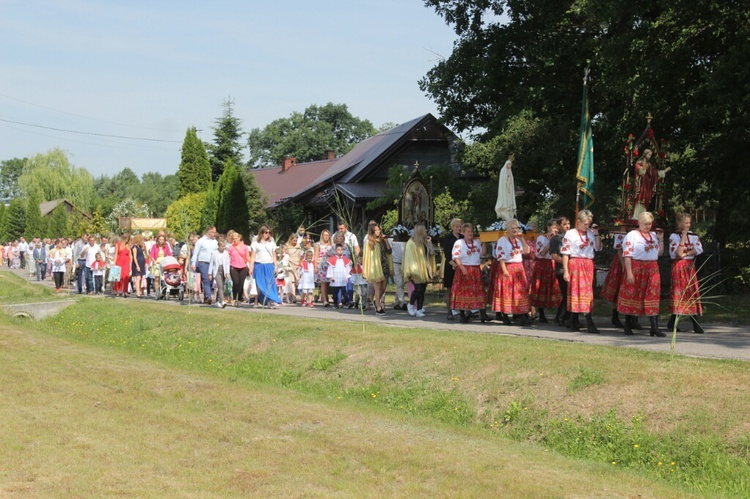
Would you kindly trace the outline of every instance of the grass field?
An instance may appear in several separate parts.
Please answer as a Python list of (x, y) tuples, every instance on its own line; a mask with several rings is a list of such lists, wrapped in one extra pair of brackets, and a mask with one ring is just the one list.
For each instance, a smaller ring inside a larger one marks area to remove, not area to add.
[(565, 458), (538, 445), (514, 442), (480, 428), (437, 423), (431, 418), (414, 417), (363, 401), (315, 396), (266, 383), (236, 382), (195, 370), (178, 369), (112, 348), (103, 348), (51, 337), (6, 320), (0, 325), (0, 384), (3, 403), (0, 408), (0, 496), (67, 497), (136, 496), (148, 497), (331, 496), (537, 497), (542, 496), (670, 497), (690, 495), (681, 487), (609, 464)]
[(0, 303), (5, 304), (28, 303), (61, 300), (68, 296), (61, 296), (52, 289), (25, 280), (8, 271), (0, 271)]
[[(303, 441), (317, 448), (313, 434), (327, 440), (326, 450), (311, 451), (335, 460), (340, 445), (352, 452), (337, 465), (308, 464), (318, 470), (309, 474), (276, 464), (276, 474), (258, 463), (277, 462), (271, 454), (246, 458), (263, 469), (261, 482), (250, 480), (246, 490), (280, 495), (314, 482), (313, 493), (471, 495), (632, 495), (634, 490), (621, 476), (662, 484), (637, 490), (640, 495), (671, 496), (691, 493), (746, 497), (750, 492), (750, 395), (747, 390), (750, 376), (746, 363), (675, 357), (633, 350), (464, 333), (398, 328), (368, 324), (365, 331), (353, 323), (266, 316), (259, 322), (257, 316), (198, 307), (168, 307), (152, 302), (84, 299), (55, 318), (23, 327), (35, 332), (29, 342), (56, 346), (34, 348), (37, 355), (61, 351), (57, 344), (95, 356), (113, 356), (112, 372), (86, 385), (103, 404), (121, 400), (120, 393), (132, 394), (136, 399), (117, 407), (128, 411), (148, 402), (158, 407), (137, 412), (138, 426), (160, 435), (162, 418), (194, 429), (180, 434), (178, 454), (202, 444), (202, 432), (219, 448), (242, 436), (232, 428), (234, 398), (264, 400), (244, 409), (250, 413), (261, 407), (265, 418), (291, 417), (273, 428), (300, 429)], [(88, 446), (101, 437), (119, 447), (131, 432), (119, 430), (128, 416), (120, 415), (85, 439)], [(391, 440), (365, 448), (334, 439), (336, 435), (370, 440), (369, 426), (355, 422), (372, 418), (374, 427), (391, 434)], [(523, 455), (523, 475), (513, 468), (515, 489), (492, 471), (508, 467), (483, 445), (503, 455)], [(197, 378), (196, 385), (238, 391), (211, 402), (193, 399), (203, 391), (164, 381)], [(582, 489), (563, 478), (570, 472), (548, 467), (549, 461), (579, 467), (598, 478)], [(185, 458), (185, 465), (225, 467), (224, 458), (205, 449), (198, 458)], [(295, 419), (297, 411), (345, 414), (340, 421), (324, 426), (330, 417)], [(296, 454), (300, 441), (275, 433), (266, 439), (289, 447), (284, 455)], [(47, 358), (17, 360), (5, 358), (3, 364), (40, 365), (48, 371), (55, 362)], [(411, 450), (412, 437), (429, 430), (443, 436), (427, 436), (418, 451)], [(276, 408), (280, 399), (309, 404), (315, 409)], [(128, 445), (152, 447), (153, 437), (136, 434)], [(132, 466), (145, 460), (158, 468), (164, 456), (149, 461), (141, 448)], [(141, 378), (141, 371), (164, 370), (154, 383)], [(215, 428), (208, 423), (186, 423), (194, 412), (214, 421)], [(360, 475), (365, 482), (356, 491), (341, 483)], [(382, 470), (392, 489), (375, 484), (376, 469)], [(91, 409), (92, 402), (72, 412), (73, 422)], [(434, 461), (403, 461), (414, 451)], [(61, 371), (76, 370), (76, 363), (61, 358)], [(448, 441), (456, 444), (456, 454), (447, 458)], [(5, 319), (6, 333), (21, 324)], [(226, 423), (228, 437), (216, 437)], [(173, 493), (177, 484), (158, 485)], [(65, 388), (48, 395), (64, 398)], [(223, 478), (205, 479), (216, 487)], [(35, 382), (49, 387), (46, 375)], [(87, 378), (85, 362), (79, 377)], [(34, 402), (14, 400), (11, 406)], [(475, 488), (463, 490), (468, 479)], [(403, 424), (405, 434), (392, 429)], [(36, 380), (32, 373), (18, 378)], [(15, 386), (12, 379), (1, 386)], [(30, 443), (17, 452), (29, 451)]]

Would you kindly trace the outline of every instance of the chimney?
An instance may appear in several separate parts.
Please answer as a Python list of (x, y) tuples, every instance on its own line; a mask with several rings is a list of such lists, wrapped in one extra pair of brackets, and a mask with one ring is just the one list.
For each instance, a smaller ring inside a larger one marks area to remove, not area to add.
[(329, 149), (325, 151), (324, 155), (324, 159), (327, 160), (334, 160), (335, 158), (335, 152), (332, 150)]
[(287, 157), (282, 160), (282, 172), (286, 172), (288, 170), (293, 166), (297, 164), (297, 158), (293, 157)]

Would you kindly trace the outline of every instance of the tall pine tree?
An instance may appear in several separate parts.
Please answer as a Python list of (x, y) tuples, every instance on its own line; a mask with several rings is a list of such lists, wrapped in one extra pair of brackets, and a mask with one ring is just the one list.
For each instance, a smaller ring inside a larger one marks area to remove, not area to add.
[(68, 215), (64, 205), (60, 203), (53, 211), (47, 229), (47, 236), (51, 238), (57, 238), (70, 236)]
[(214, 132), (214, 142), (210, 147), (210, 160), (212, 177), (213, 181), (218, 181), (228, 160), (232, 161), (237, 165), (243, 165), (242, 142), (244, 133), (241, 127), (242, 123), (241, 120), (233, 115), (233, 102), (230, 97), (223, 102), (224, 111), (222, 116), (215, 121)]
[(226, 163), (222, 176), (217, 184), (218, 190), (217, 229), (222, 234), (232, 229), (240, 233), (247, 241), (249, 232), (247, 201), (245, 190), (245, 186), (236, 165), (231, 160)]
[(187, 129), (185, 138), (183, 142), (180, 166), (178, 170), (179, 188), (179, 197), (194, 193), (207, 191), (211, 186), (212, 181), (211, 174), (211, 167), (207, 153), (204, 144), (197, 136), (195, 126)]
[(20, 198), (15, 198), (10, 201), (8, 208), (6, 210), (6, 222), (5, 227), (6, 231), (5, 235), (7, 240), (15, 240), (24, 235), (26, 224), (26, 217), (25, 208)]
[(42, 218), (39, 200), (34, 191), (29, 195), (26, 207), (26, 224), (24, 232), (26, 240), (30, 240), (36, 237), (42, 238), (46, 232), (46, 220)]

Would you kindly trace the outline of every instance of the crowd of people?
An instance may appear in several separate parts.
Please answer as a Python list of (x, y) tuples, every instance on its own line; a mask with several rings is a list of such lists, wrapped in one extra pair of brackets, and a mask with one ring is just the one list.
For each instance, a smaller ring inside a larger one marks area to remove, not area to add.
[[(189, 294), (197, 301), (222, 308), (227, 305), (278, 308), (281, 304), (371, 310), (378, 316), (386, 315), (385, 294), (388, 281), (396, 284), (394, 310), (403, 310), (413, 317), (425, 317), (425, 294), (429, 283), (437, 282), (435, 248), (423, 224), (416, 224), (408, 241), (392, 241), (373, 220), (362, 242), (342, 222), (335, 233), (322, 229), (317, 242), (302, 226), (279, 244), (268, 226), (261, 226), (248, 245), (237, 231), (220, 234), (211, 226), (201, 236), (191, 235), (188, 243), (179, 244), (170, 234), (123, 234), (113, 241), (86, 234), (77, 239), (33, 239), (29, 244), (22, 238), (1, 247), (2, 257), (10, 267), (27, 268), (41, 281), (51, 275), (58, 293), (67, 284), (81, 294), (101, 294), (109, 284), (113, 297), (160, 297), (161, 262), (168, 257), (175, 258), (186, 278)], [(545, 310), (555, 310), (552, 322), (578, 332), (584, 326), (589, 333), (599, 333), (592, 317), (594, 301), (594, 254), (602, 249), (601, 237), (590, 210), (579, 211), (573, 229), (566, 216), (548, 221), (544, 232), (528, 242), (517, 219), (507, 221), (505, 234), (492, 244), (491, 253), (476, 235), (474, 225), (453, 219), (450, 232), (442, 239), (442, 282), (446, 295), (447, 319), (467, 323), (476, 318), (484, 322), (495, 320), (507, 325), (530, 326), (534, 320), (549, 323)], [(647, 211), (638, 216), (638, 229), (615, 235), (614, 248), (617, 252), (601, 290), (601, 297), (613, 304), (612, 324), (630, 334), (641, 328), (638, 317), (648, 317), (651, 336), (664, 336), (658, 323), (661, 284), (657, 259), (666, 249), (661, 232), (652, 231), (653, 216)], [(669, 236), (669, 253), (673, 262), (670, 295), (670, 330), (678, 316), (690, 316), (695, 332), (704, 332), (696, 318), (702, 311), (694, 260), (702, 251), (700, 240), (690, 229), (690, 216), (683, 214), (678, 218), (678, 230)]]
[[(588, 333), (600, 333), (592, 317), (594, 303), (595, 253), (602, 250), (601, 237), (590, 210), (581, 210), (577, 215), (573, 229), (567, 217), (548, 220), (545, 231), (529, 244), (520, 232), (520, 224), (515, 218), (506, 222), (506, 233), (493, 244), (491, 255), (485, 255), (486, 249), (474, 232), (473, 226), (456, 219), (451, 222), (451, 233), (443, 240), (443, 250), (447, 256), (443, 283), (447, 293), (448, 320), (459, 319), (463, 324), (476, 317), (485, 322), (492, 320), (487, 313), (488, 306), (502, 324), (527, 326), (532, 323), (532, 315), (542, 323), (549, 323), (544, 309), (556, 309), (554, 323), (578, 332), (582, 328), (581, 315), (585, 320)], [(661, 282), (657, 261), (666, 249), (662, 232), (652, 231), (654, 216), (647, 211), (638, 215), (638, 228), (627, 233), (615, 234), (614, 248), (617, 252), (603, 285), (601, 297), (613, 304), (612, 324), (623, 329), (628, 336), (641, 327), (638, 317), (649, 317), (649, 335), (664, 337), (658, 322)], [(669, 305), (671, 316), (667, 327), (671, 330), (679, 316), (689, 316), (695, 333), (705, 332), (695, 317), (702, 314), (699, 283), (695, 267), (695, 257), (703, 252), (699, 237), (690, 231), (690, 215), (682, 214), (678, 218), (678, 229), (669, 236), (669, 253), (672, 263)], [(487, 279), (483, 277), (481, 267), (484, 256), (491, 258)], [(624, 323), (619, 320), (620, 313), (625, 315)]]

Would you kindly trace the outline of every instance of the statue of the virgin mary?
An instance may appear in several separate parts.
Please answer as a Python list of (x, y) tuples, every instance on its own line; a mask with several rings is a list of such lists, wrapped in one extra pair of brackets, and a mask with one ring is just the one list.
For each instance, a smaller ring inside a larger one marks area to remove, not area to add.
[(499, 175), (498, 194), (495, 209), (497, 217), (506, 221), (515, 218), (516, 212), (515, 189), (513, 176), (511, 168), (515, 156), (511, 154), (502, 168)]

